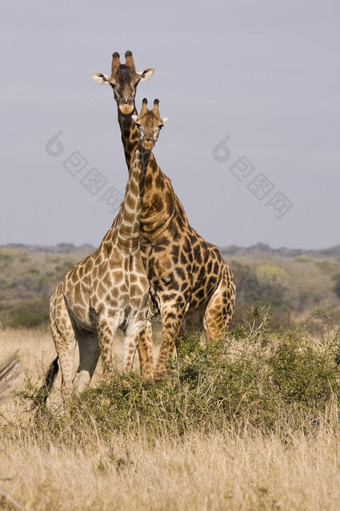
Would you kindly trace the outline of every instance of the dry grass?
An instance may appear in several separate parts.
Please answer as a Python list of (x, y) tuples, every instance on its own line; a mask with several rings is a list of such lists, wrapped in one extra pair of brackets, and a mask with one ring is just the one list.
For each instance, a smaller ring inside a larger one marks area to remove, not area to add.
[[(43, 437), (33, 425), (27, 434), (27, 421), (31, 412), (24, 411), (18, 400), (14, 400), (11, 411), (12, 426), (4, 423), (0, 427), (1, 446), (0, 453), (0, 477), (11, 478), (1, 484), (27, 511), (58, 510), (183, 510), (187, 511), (230, 510), (292, 510), (335, 511), (339, 509), (340, 491), (339, 430), (322, 425), (312, 434), (297, 433), (282, 435), (264, 435), (252, 428), (243, 427), (242, 432), (232, 428), (207, 434), (197, 432), (178, 436), (162, 435), (152, 438), (141, 428), (139, 434), (115, 433), (109, 438), (100, 438), (95, 423), (90, 427), (84, 424), (83, 440), (70, 445), (59, 443), (46, 431)], [(23, 373), (38, 378), (54, 356), (54, 349), (49, 333), (33, 331), (5, 331), (0, 333), (1, 359), (20, 348)], [(0, 509), (13, 510), (14, 506), (4, 495), (0, 500)], [(116, 345), (118, 358), (121, 347), (119, 341)]]
[[(315, 437), (298, 436), (290, 438), (288, 445), (275, 437), (270, 438), (252, 434), (238, 435), (233, 432), (217, 433), (209, 435), (193, 434), (182, 439), (158, 438), (150, 444), (144, 437), (113, 436), (110, 442), (103, 443), (93, 432), (88, 431), (89, 444), (86, 450), (72, 449), (52, 444), (43, 447), (35, 442), (22, 442), (19, 437), (10, 442), (6, 442), (0, 456), (1, 469), (14, 478), (7, 483), (7, 489), (28, 510), (132, 510), (268, 510), (293, 510), (334, 511), (339, 509), (340, 489), (339, 452), (339, 436), (331, 431), (320, 430)], [(3, 500), (1, 509), (11, 509)]]

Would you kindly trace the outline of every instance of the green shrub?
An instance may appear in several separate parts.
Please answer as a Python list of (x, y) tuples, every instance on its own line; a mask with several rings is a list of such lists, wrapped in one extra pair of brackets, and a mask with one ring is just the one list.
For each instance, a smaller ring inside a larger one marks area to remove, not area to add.
[[(104, 437), (109, 437), (116, 431), (129, 433), (143, 430), (152, 436), (171, 433), (181, 435), (194, 430), (220, 430), (234, 426), (241, 428), (253, 427), (264, 433), (302, 429), (311, 430), (322, 421), (327, 420), (327, 414), (333, 405), (339, 405), (340, 387), (338, 363), (340, 348), (340, 340), (337, 336), (322, 344), (313, 341), (302, 332), (289, 332), (274, 334), (268, 330), (268, 310), (256, 308), (253, 312), (253, 320), (238, 327), (224, 341), (203, 343), (198, 336), (189, 337), (180, 347), (177, 359), (173, 359), (169, 367), (170, 377), (166, 382), (155, 384), (142, 381), (136, 373), (125, 375), (114, 372), (110, 380), (73, 398), (68, 419), (71, 423), (71, 438), (81, 440), (84, 422), (90, 427), (95, 423), (99, 433)], [(43, 420), (49, 420), (49, 428), (60, 438), (64, 438), (64, 423), (42, 408), (37, 420), (42, 428), (46, 428)]]

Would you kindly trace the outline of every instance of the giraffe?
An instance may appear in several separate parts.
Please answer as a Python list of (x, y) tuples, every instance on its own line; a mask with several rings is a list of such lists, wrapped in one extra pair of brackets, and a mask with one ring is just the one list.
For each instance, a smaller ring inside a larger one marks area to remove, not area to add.
[[(160, 169), (152, 153), (147, 166), (141, 217), (141, 254), (149, 282), (151, 295), (155, 313), (159, 313), (162, 321), (162, 340), (158, 359), (154, 375), (156, 379), (163, 379), (167, 374), (167, 361), (174, 351), (182, 329), (204, 329), (207, 339), (212, 340), (222, 338), (228, 330), (233, 314), (236, 295), (236, 285), (231, 271), (218, 248), (204, 240), (190, 225), (183, 207), (173, 189), (171, 181)], [(136, 114), (135, 101), (136, 88), (139, 82), (152, 76), (153, 71), (149, 69), (137, 74), (131, 50), (125, 54), (125, 64), (121, 64), (119, 54), (115, 52), (112, 59), (111, 76), (99, 73), (91, 75), (95, 81), (112, 87), (118, 110), (118, 118), (127, 166), (129, 167), (138, 138), (137, 129), (132, 120), (132, 116)], [(148, 344), (147, 336), (150, 332), (146, 330), (142, 333), (140, 345)]]
[[(145, 186), (145, 175), (152, 149), (157, 141), (160, 130), (167, 118), (161, 118), (159, 112), (159, 101), (155, 99), (152, 111), (147, 109), (147, 99), (143, 99), (140, 116), (133, 116), (133, 121), (139, 134), (131, 162), (125, 194), (120, 210), (111, 227), (104, 237), (99, 248), (68, 271), (51, 296), (50, 307), (51, 330), (57, 353), (57, 357), (52, 363), (46, 375), (44, 389), (45, 402), (58, 370), (58, 359), (61, 368), (62, 378), (62, 391), (64, 402), (70, 397), (73, 386), (79, 391), (84, 390), (90, 382), (100, 354), (102, 358), (104, 376), (111, 369), (112, 343), (114, 335), (119, 326), (125, 331), (125, 341), (123, 367), (124, 371), (131, 370), (135, 353), (143, 329), (151, 329), (150, 316), (149, 285), (140, 254), (140, 218), (143, 193)], [(150, 336), (144, 338), (144, 377), (153, 377), (152, 346)], [(73, 366), (74, 352), (77, 342), (79, 347), (80, 359), (78, 370), (73, 382)]]

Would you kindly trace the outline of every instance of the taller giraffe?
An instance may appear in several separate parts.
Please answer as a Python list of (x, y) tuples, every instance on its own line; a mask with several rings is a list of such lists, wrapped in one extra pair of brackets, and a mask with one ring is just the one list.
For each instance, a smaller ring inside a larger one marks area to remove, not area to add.
[[(160, 129), (167, 119), (160, 119), (157, 99), (152, 110), (147, 109), (147, 102), (144, 98), (140, 116), (134, 116), (138, 137), (131, 162), (125, 196), (118, 214), (98, 249), (69, 270), (52, 295), (50, 305), (51, 330), (57, 353), (57, 357), (52, 363), (46, 377), (43, 395), (45, 400), (58, 371), (58, 359), (61, 367), (62, 377), (62, 390), (64, 401), (70, 396), (72, 389), (74, 354), (75, 346), (78, 341), (80, 356), (80, 361), (74, 384), (78, 391), (83, 390), (90, 382), (101, 353), (104, 373), (111, 369), (112, 345), (113, 337), (118, 327), (122, 327), (125, 334), (125, 342), (123, 367), (125, 371), (131, 369), (135, 352), (141, 336), (146, 328), (150, 329), (150, 316), (149, 285), (140, 254), (140, 217), (145, 186), (145, 175), (152, 149), (158, 138)], [(150, 337), (144, 336), (143, 374), (147, 377), (153, 377), (152, 345)]]
[[(141, 218), (141, 247), (142, 257), (149, 280), (151, 296), (162, 318), (162, 341), (158, 360), (155, 371), (155, 378), (162, 378), (166, 372), (166, 362), (174, 351), (176, 339), (184, 322), (195, 328), (203, 326), (208, 339), (217, 339), (226, 334), (233, 315), (236, 292), (236, 288), (233, 276), (217, 247), (205, 241), (190, 225), (182, 205), (175, 194), (170, 180), (159, 168), (152, 153), (147, 167)], [(154, 70), (146, 70), (140, 74), (136, 72), (132, 53), (128, 50), (125, 54), (125, 64), (121, 64), (119, 54), (113, 53), (111, 72), (110, 76), (100, 73), (92, 75), (98, 83), (111, 85), (118, 108), (118, 118), (128, 168), (138, 139), (136, 128), (132, 121), (132, 115), (136, 114), (135, 101), (136, 88), (141, 79), (149, 78)]]

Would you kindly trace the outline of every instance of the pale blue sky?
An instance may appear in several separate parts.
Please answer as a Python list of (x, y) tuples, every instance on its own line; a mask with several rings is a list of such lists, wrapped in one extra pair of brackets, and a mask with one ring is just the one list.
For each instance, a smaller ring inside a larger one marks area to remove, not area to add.
[[(261, 241), (275, 247), (321, 248), (340, 244), (340, 5), (338, 1), (290, 0), (283, 2), (240, 0), (182, 1), (162, 2), (63, 1), (55, 2), (36, 0), (27, 3), (1, 0), (1, 54), (2, 184), (0, 190), (0, 245), (12, 242), (46, 244), (65, 242), (98, 244), (112, 222), (115, 206), (113, 193), (124, 191), (127, 175), (117, 120), (116, 106), (110, 89), (95, 83), (90, 77), (93, 72), (109, 72), (112, 51), (133, 51), (137, 68), (154, 67), (156, 71), (150, 81), (140, 84), (137, 94), (137, 107), (145, 95), (150, 101), (159, 97), (161, 115), (169, 118), (154, 150), (160, 168), (169, 176), (193, 226), (208, 240), (222, 246), (233, 244), (247, 246)], [(61, 130), (60, 145), (45, 145)], [(218, 145), (227, 136), (225, 149)]]

